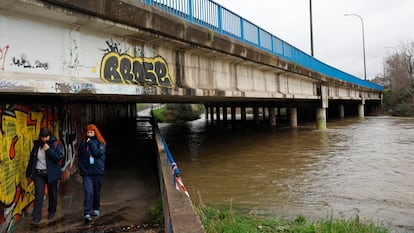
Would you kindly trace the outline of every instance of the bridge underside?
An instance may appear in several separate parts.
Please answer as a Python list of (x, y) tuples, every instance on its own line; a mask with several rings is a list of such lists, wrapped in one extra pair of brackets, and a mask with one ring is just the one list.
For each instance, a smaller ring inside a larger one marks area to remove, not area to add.
[[(381, 92), (351, 84), (313, 72), (249, 46), (178, 19), (161, 13), (137, 3), (133, 5), (120, 1), (63, 1), (31, 1), (3, 1), (0, 6), (2, 30), (10, 33), (0, 40), (4, 61), (0, 77), (2, 89), (1, 98), (13, 95), (17, 99), (22, 98), (26, 95), (35, 100), (39, 96), (52, 96), (60, 101), (80, 102), (150, 102), (161, 103), (176, 102), (197, 103), (220, 102), (251, 102), (276, 103), (319, 102), (335, 100), (348, 101), (368, 101), (381, 102)], [(113, 12), (110, 8), (116, 6), (119, 11)], [(132, 16), (130, 11), (139, 16)]]

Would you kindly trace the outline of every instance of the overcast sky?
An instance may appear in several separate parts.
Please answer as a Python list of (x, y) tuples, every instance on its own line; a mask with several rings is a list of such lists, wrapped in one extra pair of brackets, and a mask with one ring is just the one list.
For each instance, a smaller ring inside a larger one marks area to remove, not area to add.
[[(313, 42), (314, 58), (362, 79), (364, 79), (362, 26), (361, 21), (357, 16), (344, 16), (344, 14), (357, 14), (362, 17), (364, 24), (367, 79), (373, 79), (376, 75), (383, 75), (383, 61), (386, 56), (394, 52), (394, 48), (400, 48), (402, 43), (414, 42), (414, 0), (312, 0)], [(311, 54), (310, 25), (310, 0), (262, 0), (258, 1), (238, 0), (213, 0), (216, 2), (306, 53)]]

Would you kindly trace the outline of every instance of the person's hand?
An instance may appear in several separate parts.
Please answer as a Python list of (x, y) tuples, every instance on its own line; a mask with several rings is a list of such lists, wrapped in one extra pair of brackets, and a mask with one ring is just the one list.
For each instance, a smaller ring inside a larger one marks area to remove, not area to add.
[(50, 148), (48, 144), (46, 142), (43, 146), (43, 149), (46, 151)]
[(90, 138), (87, 138), (86, 142), (89, 142), (90, 140)]
[(29, 185), (31, 182), (33, 182), (32, 178), (31, 177), (27, 177), (27, 181)]

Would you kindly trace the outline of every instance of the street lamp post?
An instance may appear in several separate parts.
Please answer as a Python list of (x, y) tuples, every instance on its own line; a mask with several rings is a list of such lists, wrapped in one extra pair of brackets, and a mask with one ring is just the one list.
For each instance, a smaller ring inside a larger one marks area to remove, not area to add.
[(310, 35), (311, 51), (311, 55), (313, 58), (314, 54), (313, 41), (313, 27), (312, 23), (313, 25), (312, 20), (312, 0), (309, 0), (310, 16)]
[(361, 21), (362, 29), (362, 34), (363, 50), (363, 54), (364, 70), (364, 80), (366, 80), (367, 79), (366, 74), (366, 66), (365, 49), (365, 38), (364, 33), (365, 35), (364, 30), (364, 24), (363, 20), (361, 16), (357, 14), (343, 14), (346, 16), (354, 16), (358, 17)]

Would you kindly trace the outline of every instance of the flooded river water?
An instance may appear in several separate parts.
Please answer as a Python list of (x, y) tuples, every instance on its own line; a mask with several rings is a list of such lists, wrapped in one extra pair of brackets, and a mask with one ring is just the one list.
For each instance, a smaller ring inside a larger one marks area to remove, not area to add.
[(370, 220), (379, 225), (383, 224), (401, 232), (414, 231), (414, 118), (400, 118), (383, 116), (361, 118), (348, 118), (328, 121), (326, 130), (316, 130), (314, 125), (300, 126), (296, 129), (286, 128), (254, 127), (244, 128), (218, 127), (203, 119), (183, 124), (161, 124), (160, 128), (165, 136), (171, 151), (181, 171), (184, 182), (195, 200), (200, 195), (204, 203), (216, 207), (225, 207), (231, 204), (234, 208), (255, 214), (285, 218), (293, 218), (300, 214), (310, 219), (326, 219), (332, 216), (350, 217), (359, 215), (360, 219)]

